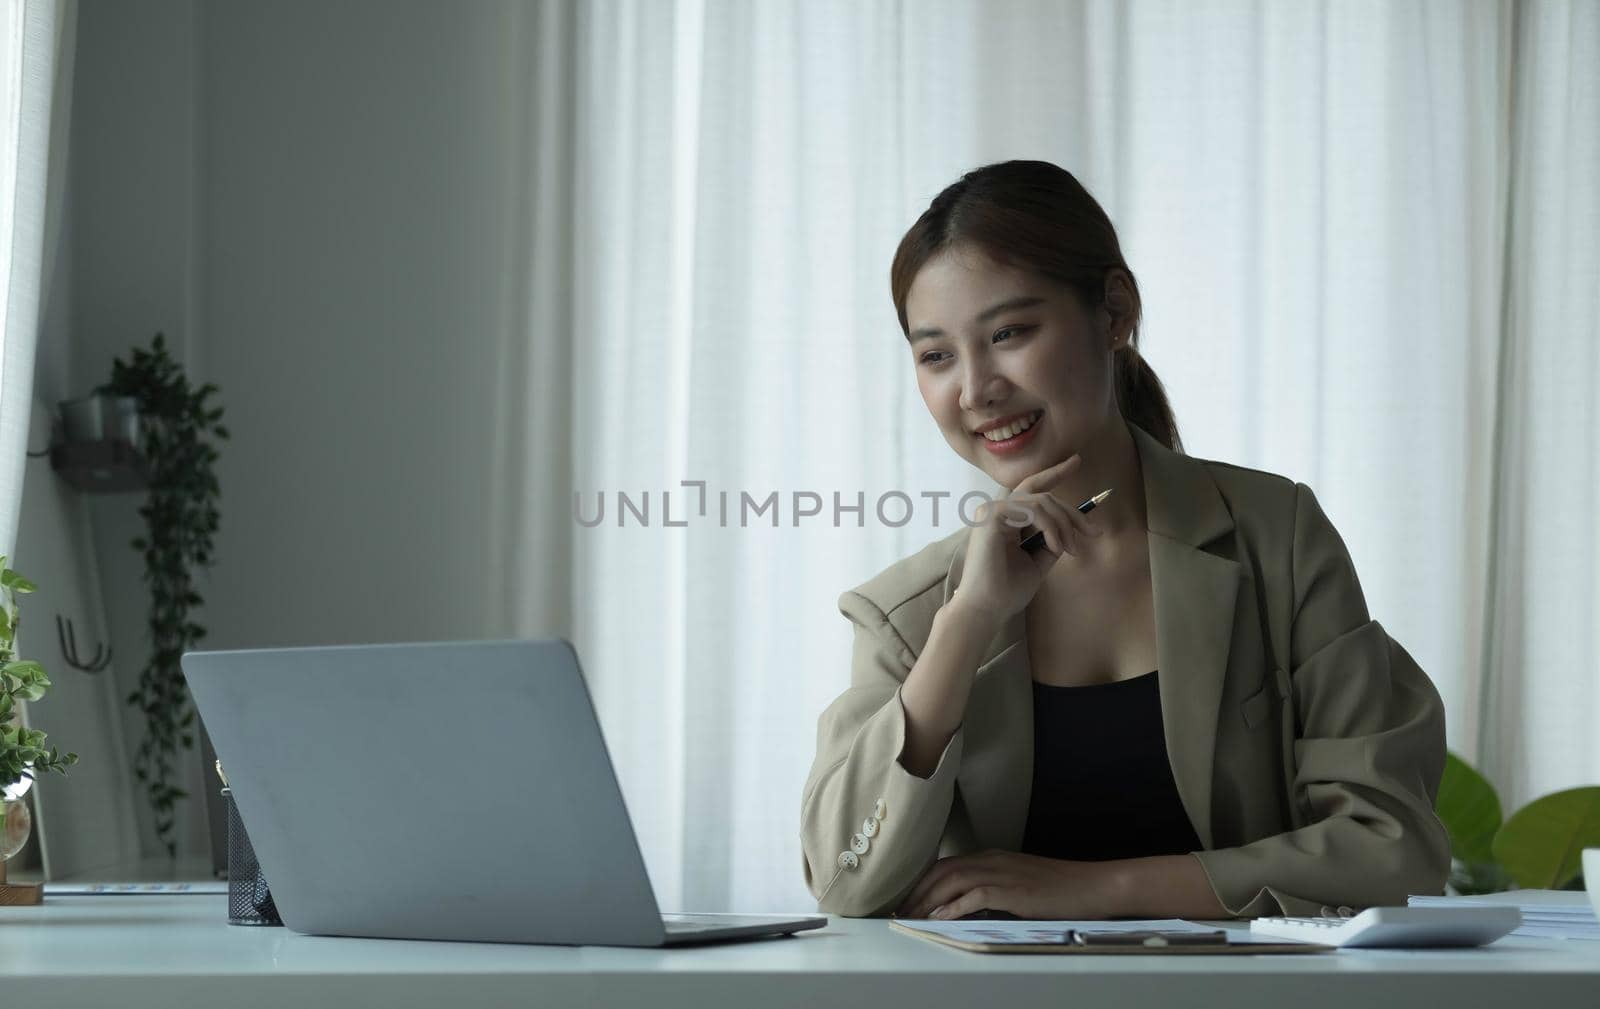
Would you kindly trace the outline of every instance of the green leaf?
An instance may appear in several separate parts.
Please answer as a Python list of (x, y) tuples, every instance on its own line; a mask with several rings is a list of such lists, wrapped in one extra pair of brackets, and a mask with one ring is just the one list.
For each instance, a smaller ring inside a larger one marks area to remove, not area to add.
[(1498, 831), (1492, 843), (1492, 853), (1521, 887), (1556, 890), (1569, 882), (1580, 871), (1582, 851), (1586, 847), (1600, 847), (1600, 785), (1560, 791), (1535, 800), (1512, 815)]

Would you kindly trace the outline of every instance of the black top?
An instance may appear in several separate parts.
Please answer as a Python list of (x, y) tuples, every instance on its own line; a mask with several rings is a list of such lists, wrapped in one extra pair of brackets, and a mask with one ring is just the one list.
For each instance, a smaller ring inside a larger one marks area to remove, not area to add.
[(1164, 738), (1157, 671), (1124, 681), (1072, 687), (1034, 683), (1034, 753), (1032, 794), (1021, 851), (1053, 858), (1092, 861), (1193, 852), (1202, 847), (1182, 805), (1170, 767)]

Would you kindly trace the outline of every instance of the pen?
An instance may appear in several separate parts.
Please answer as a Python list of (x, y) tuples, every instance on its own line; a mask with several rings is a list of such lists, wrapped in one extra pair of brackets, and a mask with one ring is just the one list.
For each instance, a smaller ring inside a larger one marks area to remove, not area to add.
[[(1022, 539), (1020, 546), (1031, 554), (1045, 546), (1045, 538), (1042, 531), (1036, 531)], [(1085, 514), (1091, 511), (1112, 493), (1112, 488), (1107, 488), (1077, 506), (1078, 511)]]

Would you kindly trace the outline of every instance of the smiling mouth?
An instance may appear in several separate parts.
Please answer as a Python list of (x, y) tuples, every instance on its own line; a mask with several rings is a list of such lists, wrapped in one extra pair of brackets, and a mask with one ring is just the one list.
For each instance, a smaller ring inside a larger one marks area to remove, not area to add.
[(995, 443), (1006, 441), (1033, 427), (1042, 416), (1043, 410), (1036, 410), (1019, 420), (1015, 421), (1008, 425), (977, 434), (983, 439)]

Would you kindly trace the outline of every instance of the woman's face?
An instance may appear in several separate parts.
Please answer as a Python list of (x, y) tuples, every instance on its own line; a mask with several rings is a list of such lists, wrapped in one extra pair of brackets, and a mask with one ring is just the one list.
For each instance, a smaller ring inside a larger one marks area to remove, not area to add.
[(977, 249), (955, 247), (929, 260), (914, 278), (905, 303), (912, 356), (922, 398), (954, 451), (1009, 490), (1027, 476), (1079, 452), (1120, 416), (1114, 397), (1110, 316), (1102, 305), (1091, 314), (1066, 286), (997, 262)]

